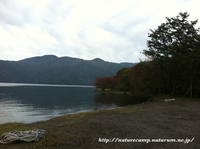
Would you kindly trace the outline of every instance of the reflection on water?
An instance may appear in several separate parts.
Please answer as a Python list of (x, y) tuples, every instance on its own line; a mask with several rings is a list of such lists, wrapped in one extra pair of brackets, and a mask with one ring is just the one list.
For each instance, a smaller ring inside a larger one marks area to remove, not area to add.
[(34, 122), (47, 120), (51, 118), (63, 115), (72, 114), (82, 112), (90, 111), (94, 111), (95, 108), (100, 109), (106, 109), (115, 108), (119, 106), (124, 106), (141, 102), (130, 96), (119, 95), (103, 94), (94, 92), (94, 88), (90, 87), (73, 87), (41, 86), (11, 86), (7, 87), (3, 86), (5, 87), (0, 87), (0, 124), (8, 122), (17, 122), (30, 123)]
[(126, 106), (131, 105), (132, 105), (144, 102), (146, 101), (146, 98), (144, 97), (136, 97), (125, 95), (117, 94), (101, 93), (103, 94), (99, 94), (95, 95), (94, 100), (95, 103), (105, 105), (113, 105), (113, 104), (118, 107)]

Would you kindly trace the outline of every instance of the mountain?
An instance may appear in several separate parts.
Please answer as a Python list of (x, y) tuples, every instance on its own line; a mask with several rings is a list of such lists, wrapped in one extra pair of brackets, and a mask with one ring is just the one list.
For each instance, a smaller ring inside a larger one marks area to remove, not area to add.
[(132, 67), (137, 63), (113, 63), (107, 62), (98, 58), (91, 60), (86, 60), (75, 58), (67, 57), (63, 57), (59, 58), (53, 55), (44, 55), (46, 56), (28, 58), (23, 60), (17, 61), (6, 61), (0, 60), (0, 82), (19, 83), (26, 83), (49, 84), (55, 84), (78, 85), (92, 85), (95, 79), (99, 77), (112, 76), (116, 75), (117, 71), (123, 68), (128, 67)]

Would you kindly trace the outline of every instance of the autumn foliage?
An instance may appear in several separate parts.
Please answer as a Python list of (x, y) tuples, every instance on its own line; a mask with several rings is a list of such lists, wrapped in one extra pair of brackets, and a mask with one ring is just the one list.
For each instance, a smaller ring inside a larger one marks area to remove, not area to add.
[(99, 78), (95, 81), (95, 85), (103, 90), (106, 88), (117, 88), (123, 91), (132, 91), (136, 95), (156, 95), (160, 94), (179, 95), (195, 97), (200, 96), (200, 33), (200, 28), (196, 29), (194, 26), (197, 24), (198, 20), (192, 21), (188, 21), (189, 14), (185, 13), (179, 13), (178, 17), (170, 18), (165, 18), (167, 19), (166, 23), (162, 23), (158, 28), (154, 30), (150, 30), (150, 33), (148, 35), (149, 39), (147, 42), (147, 48), (143, 50), (143, 54), (147, 57), (147, 61), (142, 61), (136, 65), (130, 68), (124, 68), (118, 71), (115, 77), (107, 77)]
[(98, 88), (102, 88), (100, 89), (105, 90), (107, 88), (113, 89), (117, 87), (119, 82), (119, 78), (115, 77), (100, 77), (102, 78), (97, 78), (94, 83), (94, 87), (95, 86)]

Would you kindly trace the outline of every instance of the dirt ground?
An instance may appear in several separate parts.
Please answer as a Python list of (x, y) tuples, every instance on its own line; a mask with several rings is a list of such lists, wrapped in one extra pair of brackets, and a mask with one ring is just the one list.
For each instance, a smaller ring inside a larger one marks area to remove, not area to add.
[[(142, 104), (111, 110), (103, 110), (72, 115), (55, 118), (48, 121), (29, 124), (16, 124), (16, 128), (31, 129), (45, 129), (46, 138), (38, 142), (30, 143), (21, 143), (4, 145), (0, 144), (0, 148), (7, 148), (11, 149), (18, 148), (58, 148), (62, 149), (67, 148), (71, 148), (84, 149), (88, 148), (123, 149), (127, 148), (148, 149), (162, 148), (171, 149), (175, 148), (178, 149), (196, 149), (200, 148), (200, 101), (180, 101), (168, 102), (161, 101), (157, 102), (153, 102)], [(9, 127), (13, 124), (0, 125), (0, 129)], [(174, 141), (184, 141), (182, 142), (172, 142)], [(149, 142), (151, 141), (158, 141), (156, 142)]]

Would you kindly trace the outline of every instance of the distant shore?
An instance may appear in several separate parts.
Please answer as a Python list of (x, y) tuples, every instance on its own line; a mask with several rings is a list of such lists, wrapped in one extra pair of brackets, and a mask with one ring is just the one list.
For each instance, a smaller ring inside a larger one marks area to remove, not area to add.
[[(0, 148), (8, 149), (35, 148), (134, 148), (132, 147), (139, 148), (198, 148), (200, 143), (200, 135), (199, 131), (200, 117), (200, 99), (192, 100), (185, 100), (180, 98), (172, 102), (165, 102), (161, 100), (157, 102), (151, 102), (110, 110), (99, 110), (95, 111), (63, 116), (46, 121), (28, 124), (12, 123), (8, 123), (0, 125), (0, 135), (5, 132), (9, 132), (19, 130), (42, 129), (46, 130), (46, 138), (38, 142), (30, 143), (9, 144), (5, 145), (0, 144)], [(193, 141), (186, 143), (160, 142), (154, 143), (148, 142), (119, 142), (132, 139), (160, 139), (186, 139), (191, 139)]]
[(125, 91), (115, 90), (107, 89), (103, 90), (99, 89), (95, 89), (96, 92), (106, 93), (117, 94), (131, 95), (135, 95), (130, 91)]

